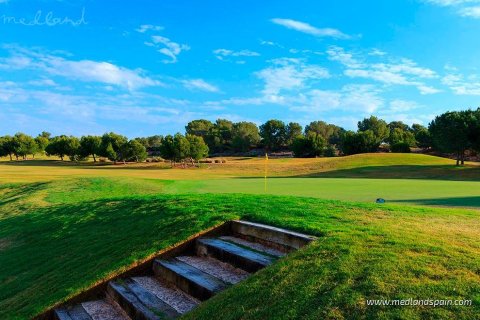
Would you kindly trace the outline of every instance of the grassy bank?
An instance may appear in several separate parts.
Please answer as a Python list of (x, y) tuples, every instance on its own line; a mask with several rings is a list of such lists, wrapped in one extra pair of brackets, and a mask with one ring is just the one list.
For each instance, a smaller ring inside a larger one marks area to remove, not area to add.
[[(211, 319), (221, 314), (223, 319), (282, 319), (403, 318), (413, 319), (438, 318), (474, 319), (480, 312), (480, 215), (479, 211), (367, 204), (285, 196), (194, 194), (187, 195), (163, 194), (168, 184), (145, 180), (85, 178), (79, 181), (66, 180), (4, 185), (0, 192), (0, 319), (24, 319), (92, 284), (96, 281), (125, 267), (136, 260), (183, 239), (194, 233), (228, 219), (241, 218), (264, 222), (321, 236), (317, 242), (257, 274), (235, 288), (218, 295), (187, 317), (193, 319)], [(403, 298), (473, 299), (472, 307), (372, 307), (366, 305), (366, 299), (399, 299)]]

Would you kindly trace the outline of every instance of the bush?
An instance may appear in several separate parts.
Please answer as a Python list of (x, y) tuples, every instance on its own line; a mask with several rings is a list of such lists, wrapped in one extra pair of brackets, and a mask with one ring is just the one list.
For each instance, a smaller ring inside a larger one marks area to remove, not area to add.
[(392, 145), (391, 146), (391, 152), (396, 153), (410, 153), (411, 151), (409, 144), (405, 142), (399, 142)]

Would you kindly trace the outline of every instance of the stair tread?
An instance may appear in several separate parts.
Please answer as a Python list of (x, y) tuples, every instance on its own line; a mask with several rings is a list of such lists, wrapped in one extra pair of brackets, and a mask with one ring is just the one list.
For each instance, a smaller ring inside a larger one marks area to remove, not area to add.
[(131, 278), (124, 280), (114, 280), (109, 283), (109, 287), (112, 289), (111, 294), (114, 300), (132, 316), (137, 317), (140, 313), (142, 317), (141, 319), (149, 319), (154, 320), (165, 319), (174, 319), (181, 315), (180, 313), (168, 303), (158, 297), (152, 292), (142, 286), (136, 281)]
[(302, 238), (306, 240), (311, 241), (316, 239), (316, 237), (301, 233), (285, 229), (272, 226), (263, 224), (246, 221), (240, 220), (236, 220), (235, 223), (238, 223), (244, 225), (260, 228), (277, 232), (290, 235), (297, 237)]
[(82, 306), (91, 317), (92, 320), (130, 320), (130, 318), (123, 313), (120, 308), (104, 300), (97, 300), (95, 301), (90, 301), (81, 303)]
[(234, 220), (231, 225), (233, 233), (243, 236), (252, 237), (259, 240), (258, 242), (266, 241), (270, 245), (276, 245), (280, 249), (284, 249), (288, 252), (298, 249), (317, 239), (316, 237), (301, 233), (267, 225), (246, 221)]
[(143, 276), (145, 277), (133, 277), (132, 279), (141, 286), (169, 305), (177, 311), (178, 313), (183, 314), (191, 310), (199, 304), (199, 301), (182, 291), (172, 286), (157, 280), (153, 277)]
[(244, 248), (239, 246), (219, 239), (209, 238), (204, 238), (197, 240), (202, 244), (213, 247), (230, 253), (241, 257), (255, 262), (265, 267), (269, 265), (274, 262), (275, 258)]
[(244, 246), (263, 253), (277, 257), (281, 257), (286, 256), (286, 253), (279, 250), (260, 243), (250, 241), (240, 238), (232, 236), (222, 236), (218, 238), (220, 239), (228, 242), (232, 242), (241, 246)]
[(81, 304), (77, 304), (79, 305), (71, 306), (72, 307), (59, 308), (55, 310), (56, 317), (60, 320), (92, 320), (92, 318), (83, 307)]
[(223, 290), (228, 286), (226, 283), (219, 279), (192, 266), (174, 258), (174, 259), (165, 260), (159, 259), (156, 260), (157, 263), (194, 283), (204, 288), (213, 293), (219, 292)]
[(194, 267), (202, 271), (218, 278), (225, 282), (232, 284), (235, 284), (248, 277), (249, 273), (241, 269), (235, 267), (229, 264), (210, 257), (186, 256), (178, 256), (177, 259)]

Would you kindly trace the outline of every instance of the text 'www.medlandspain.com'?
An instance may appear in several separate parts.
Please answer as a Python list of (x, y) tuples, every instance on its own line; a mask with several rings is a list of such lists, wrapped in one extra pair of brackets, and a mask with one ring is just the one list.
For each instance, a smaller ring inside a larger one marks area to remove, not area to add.
[(466, 300), (436, 299), (395, 299), (391, 300), (366, 300), (368, 306), (429, 306), (433, 307), (450, 306), (472, 306), (472, 300)]

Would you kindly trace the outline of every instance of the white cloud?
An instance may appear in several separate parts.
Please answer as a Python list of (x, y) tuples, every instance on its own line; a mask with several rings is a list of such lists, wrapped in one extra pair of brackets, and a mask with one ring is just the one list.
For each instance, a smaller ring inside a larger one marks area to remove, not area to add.
[(147, 24), (143, 24), (145, 25), (142, 25), (138, 28), (135, 30), (140, 33), (144, 33), (148, 31), (160, 31), (164, 30), (164, 28), (163, 26), (159, 26)]
[(443, 91), (442, 90), (429, 86), (422, 84), (417, 84), (417, 88), (420, 92), (422, 95), (426, 95), (439, 93)]
[(476, 75), (465, 76), (461, 74), (448, 74), (442, 78), (442, 83), (447, 86), (457, 95), (469, 95), (480, 96), (480, 78)]
[(398, 99), (396, 99), (389, 102), (389, 110), (393, 113), (410, 111), (416, 109), (423, 107), (417, 103), (418, 102)]
[(360, 78), (369, 79), (389, 85), (398, 85), (413, 86), (417, 88), (421, 94), (433, 94), (441, 91), (425, 84), (424, 80), (429, 79), (438, 78), (438, 75), (431, 69), (420, 67), (416, 63), (409, 59), (401, 59), (398, 61), (390, 61), (383, 63), (367, 63), (364, 58), (359, 59), (353, 52), (347, 52), (342, 48), (336, 46), (332, 46), (326, 51), (330, 60), (337, 61), (346, 67), (344, 74), (351, 78)]
[(480, 4), (480, 0), (424, 0), (428, 3), (444, 7), (450, 7), (455, 8), (457, 12), (460, 16), (473, 18), (477, 19), (480, 18), (480, 6), (477, 4)]
[(480, 0), (426, 0), (426, 2), (442, 6), (455, 6), (459, 5), (476, 3), (480, 3)]
[(251, 57), (260, 56), (260, 54), (254, 51), (249, 50), (245, 50), (235, 51), (227, 49), (217, 49), (213, 51), (213, 52), (217, 59), (224, 61), (226, 59), (224, 58), (233, 57)]
[(480, 18), (480, 6), (474, 6), (472, 7), (468, 7), (460, 9), (459, 12), (461, 16), (475, 18)]
[[(34, 89), (22, 84), (10, 82), (0, 84), (0, 118), (4, 124), (2, 128), (4, 133), (20, 131), (31, 133), (47, 129), (52, 130), (54, 134), (101, 134), (109, 129), (129, 134), (123, 130), (128, 130), (132, 137), (139, 135), (145, 124), (152, 125), (163, 124), (167, 126), (175, 126), (168, 130), (174, 130), (187, 122), (196, 118), (204, 118), (208, 115), (201, 112), (197, 104), (190, 101), (170, 99), (157, 95), (137, 91), (114, 95), (106, 94), (96, 91), (91, 91), (87, 94), (57, 93), (48, 88)], [(127, 121), (138, 125), (128, 128), (123, 125)], [(108, 122), (110, 127), (104, 127), (97, 123), (106, 123), (110, 120), (118, 122)]]
[(145, 43), (150, 46), (156, 47), (158, 52), (170, 58), (169, 60), (163, 60), (164, 63), (177, 63), (177, 56), (183, 51), (187, 51), (191, 48), (187, 45), (183, 44), (179, 44), (170, 40), (171, 39), (161, 36), (156, 35), (151, 38), (152, 42)]
[(0, 68), (7, 70), (28, 69), (39, 70), (48, 74), (86, 82), (97, 82), (121, 87), (133, 90), (149, 86), (157, 86), (162, 84), (158, 81), (150, 78), (143, 75), (143, 71), (139, 69), (130, 69), (113, 64), (109, 62), (88, 60), (69, 60), (64, 57), (21, 48), (18, 48), (13, 52), (11, 57), (4, 58), (0, 58)]
[(379, 49), (375, 48), (371, 50), (368, 54), (372, 56), (383, 56), (387, 54), (387, 53)]
[(191, 90), (199, 90), (209, 92), (219, 92), (219, 91), (218, 87), (208, 83), (202, 79), (191, 79), (189, 80), (183, 80), (182, 82), (186, 88), (187, 88)]
[(307, 23), (295, 20), (289, 19), (273, 18), (275, 19), (271, 19), (271, 22), (283, 26), (287, 28), (308, 34), (318, 37), (330, 37), (340, 39), (348, 39), (351, 37), (337, 29), (329, 28), (318, 28), (311, 25)]
[(273, 65), (256, 73), (257, 77), (263, 80), (265, 84), (263, 91), (263, 94), (273, 98), (281, 92), (287, 90), (291, 90), (295, 89), (299, 90), (303, 89), (307, 86), (309, 81), (323, 79), (331, 77), (328, 70), (320, 66), (305, 64), (301, 59), (284, 58), (272, 60)]
[(54, 87), (52, 86), (57, 86), (57, 83), (51, 79), (41, 79), (39, 80), (33, 80), (28, 82), (28, 84), (35, 86), (41, 86), (39, 87), (49, 86)]
[(354, 112), (362, 114), (370, 114), (381, 108), (384, 104), (384, 100), (379, 95), (380, 91), (373, 86), (369, 85), (362, 85), (350, 84), (342, 87), (341, 90), (321, 90), (315, 89), (310, 91), (299, 97), (291, 106), (291, 110), (310, 113), (325, 113), (334, 110), (341, 110), (349, 112)]
[(350, 68), (360, 68), (364, 67), (364, 64), (354, 57), (355, 56), (351, 53), (347, 53), (343, 48), (336, 46), (330, 46), (327, 50), (327, 55), (330, 60), (339, 62), (344, 65)]

